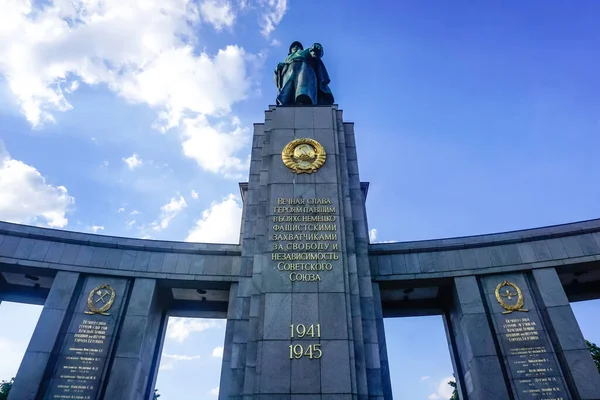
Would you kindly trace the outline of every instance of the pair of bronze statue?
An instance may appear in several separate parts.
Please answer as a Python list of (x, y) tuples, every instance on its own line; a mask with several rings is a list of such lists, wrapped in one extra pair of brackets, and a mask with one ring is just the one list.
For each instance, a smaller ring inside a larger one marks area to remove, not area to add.
[(330, 81), (327, 71), (321, 59), (324, 53), (321, 44), (317, 43), (305, 50), (300, 42), (295, 41), (290, 46), (288, 55), (284, 62), (278, 64), (275, 70), (275, 83), (278, 90), (277, 105), (332, 105), (334, 102), (333, 94), (328, 86)]

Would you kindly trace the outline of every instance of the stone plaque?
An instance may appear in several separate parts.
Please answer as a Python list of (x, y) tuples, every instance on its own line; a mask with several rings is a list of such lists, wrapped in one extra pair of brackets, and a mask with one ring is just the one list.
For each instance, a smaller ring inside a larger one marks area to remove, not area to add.
[(104, 374), (106, 370), (118, 323), (121, 308), (127, 284), (127, 280), (105, 279), (98, 277), (88, 277), (79, 297), (68, 329), (64, 337), (63, 345), (55, 365), (54, 372), (50, 380), (44, 399), (51, 400), (65, 399), (76, 400), (93, 400), (99, 398)]
[(341, 261), (339, 226), (339, 210), (336, 199), (326, 198), (277, 198), (272, 208), (270, 240), (270, 244), (272, 249), (271, 260), (278, 271), (285, 275), (290, 282), (308, 282), (316, 284), (326, 279), (335, 279), (333, 275), (340, 275)]
[(515, 398), (521, 400), (567, 400), (572, 399), (569, 395), (553, 348), (542, 320), (539, 315), (532, 295), (527, 283), (522, 274), (515, 274), (505, 279), (490, 277), (484, 278), (484, 285), (488, 293), (488, 300), (493, 317), (494, 325)]

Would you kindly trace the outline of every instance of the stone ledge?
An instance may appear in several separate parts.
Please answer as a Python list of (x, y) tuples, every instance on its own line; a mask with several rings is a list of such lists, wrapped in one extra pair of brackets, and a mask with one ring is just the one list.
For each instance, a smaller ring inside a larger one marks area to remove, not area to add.
[(238, 244), (221, 244), (168, 241), (145, 239), (140, 239), (92, 234), (87, 233), (66, 231), (55, 229), (30, 226), (0, 221), (0, 235), (2, 235), (64, 243), (75, 244), (96, 247), (115, 248), (127, 250), (132, 250), (158, 252), (212, 255), (230, 255), (232, 256), (241, 255), (241, 246)]
[(581, 235), (592, 233), (600, 232), (600, 219), (596, 219), (586, 221), (529, 229), (519, 230), (493, 234), (489, 234), (429, 240), (389, 243), (369, 244), (369, 255), (377, 255), (401, 253), (409, 253), (460, 249), (471, 248), (496, 246), (506, 244), (512, 244)]

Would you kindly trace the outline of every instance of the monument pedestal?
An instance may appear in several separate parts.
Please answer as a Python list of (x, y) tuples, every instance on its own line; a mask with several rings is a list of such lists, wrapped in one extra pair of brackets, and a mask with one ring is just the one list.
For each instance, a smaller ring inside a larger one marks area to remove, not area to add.
[[(265, 124), (255, 124), (249, 182), (242, 187), (244, 202), (244, 223), (242, 233), (242, 276), (230, 302), (219, 399), (245, 398), (250, 399), (346, 399), (361, 398), (378, 399), (391, 398), (388, 372), (382, 365), (380, 354), (384, 347), (383, 326), (376, 323), (377, 316), (381, 315), (380, 302), (375, 302), (368, 259), (368, 236), (365, 211), (366, 186), (359, 179), (353, 124), (343, 122), (342, 113), (336, 106), (279, 106), (267, 110)], [(291, 169), (295, 161), (303, 169), (303, 153), (311, 153), (311, 149), (318, 153), (305, 156), (309, 164), (313, 159), (318, 169), (309, 173), (297, 173)], [(326, 152), (324, 163), (319, 167), (319, 144)], [(290, 152), (287, 167), (281, 152), (287, 147)], [(309, 147), (297, 147), (305, 142)]]

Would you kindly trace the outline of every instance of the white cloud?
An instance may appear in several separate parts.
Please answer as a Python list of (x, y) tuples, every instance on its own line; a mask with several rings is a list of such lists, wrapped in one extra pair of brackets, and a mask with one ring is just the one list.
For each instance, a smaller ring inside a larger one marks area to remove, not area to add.
[(172, 359), (176, 361), (190, 361), (195, 359), (199, 359), (202, 357), (197, 355), (198, 356), (178, 355), (171, 355), (163, 353), (162, 356), (168, 358)]
[(90, 227), (90, 230), (95, 233), (96, 233), (105, 229), (104, 226), (94, 225)]
[(273, 39), (270, 44), (270, 45), (274, 47), (278, 47), (282, 44), (281, 43), (279, 40), (275, 39)]
[(223, 352), (224, 348), (222, 347), (215, 347), (212, 352), (211, 356), (217, 358), (222, 358), (223, 356)]
[[(131, 102), (144, 103), (159, 110), (170, 126), (175, 126), (185, 111), (206, 114), (228, 111), (232, 104), (245, 98), (249, 87), (246, 68), (247, 54), (238, 46), (228, 46), (213, 56), (201, 51), (195, 51), (198, 40), (194, 37), (201, 19), (211, 24), (230, 26), (233, 22), (233, 12), (227, 4), (209, 0), (199, 7), (192, 0), (51, 0), (43, 5), (23, 0), (4, 0), (0, 20), (0, 73), (5, 77), (9, 88), (28, 121), (35, 126), (54, 119), (52, 113), (72, 109), (67, 96), (83, 83), (90, 85), (104, 84), (107, 88)], [(268, 19), (273, 22), (278, 20), (276, 16)]]
[(224, 326), (223, 321), (208, 319), (197, 319), (173, 317), (169, 319), (167, 330), (167, 337), (180, 343), (186, 340), (193, 332), (202, 332), (214, 328), (220, 328)]
[(0, 354), (2, 354), (2, 361), (0, 364), (0, 372), (1, 380), (7, 380), (15, 376), (26, 350), (29, 341), (23, 341), (11, 340), (6, 338), (0, 337)]
[(161, 357), (161, 361), (159, 367), (159, 371), (168, 370), (173, 370), (175, 367), (175, 362), (170, 360), (163, 360)]
[(120, 94), (129, 100), (135, 102), (143, 102), (160, 109), (161, 123), (157, 126), (164, 130), (178, 126), (184, 114), (188, 111), (202, 115), (217, 115), (229, 111), (232, 104), (244, 99), (251, 83), (247, 78), (246, 63), (249, 58), (243, 49), (237, 46), (229, 46), (220, 51), (212, 58), (205, 53), (195, 56), (192, 46), (178, 48), (164, 51), (164, 55), (160, 55), (157, 60), (123, 87)]
[(209, 394), (216, 396), (220, 395), (219, 394), (219, 386), (216, 387), (210, 390)]
[(423, 382), (428, 380), (432, 377), (428, 376), (424, 376), (420, 378), (420, 381)]
[[(196, 36), (201, 23), (212, 24), (216, 29), (233, 26), (236, 13), (228, 0), (205, 0), (200, 4), (192, 0), (53, 0), (41, 3), (23, 0), (4, 0), (0, 17), (0, 74), (25, 118), (36, 128), (55, 119), (53, 114), (71, 109), (70, 97), (82, 84), (101, 86), (132, 103), (142, 103), (156, 110), (158, 119), (154, 127), (165, 132), (173, 128), (183, 131), (184, 153), (196, 160), (201, 167), (215, 173), (238, 173), (247, 167), (235, 154), (244, 146), (243, 130), (238, 126), (226, 131), (220, 126), (211, 129), (205, 117), (223, 118), (235, 103), (245, 99), (257, 82), (250, 77), (260, 65), (260, 55), (256, 56), (235, 45), (230, 45), (209, 54)], [(285, 12), (285, 1), (258, 0), (263, 15), (263, 32), (272, 31)], [(141, 164), (135, 155), (125, 160), (131, 169)], [(214, 146), (212, 156), (202, 150), (207, 146)]]
[(232, 194), (230, 194), (220, 202), (215, 202), (206, 210), (202, 211), (202, 217), (196, 221), (196, 225), (188, 234), (186, 241), (199, 242), (224, 243), (238, 243), (239, 241), (242, 208), (238, 197)]
[(244, 148), (249, 139), (248, 129), (242, 127), (238, 119), (234, 117), (229, 127), (224, 124), (219, 124), (215, 126), (211, 126), (208, 122), (207, 118), (203, 116), (198, 116), (194, 118), (186, 118), (183, 122), (183, 132), (184, 140), (182, 144), (184, 154), (197, 162), (200, 167), (214, 173), (221, 173), (228, 176), (236, 177), (248, 168), (248, 163), (234, 155)]
[(203, 358), (197, 355), (195, 356), (181, 355), (162, 353), (160, 363), (159, 370), (173, 370), (175, 367), (175, 362), (180, 361), (190, 361)]
[(205, 0), (200, 5), (200, 12), (203, 19), (213, 25), (216, 30), (220, 30), (224, 27), (230, 27), (233, 25), (235, 18), (235, 14), (229, 2), (222, 0), (219, 1), (215, 0)]
[(377, 229), (374, 228), (369, 231), (369, 235), (370, 243), (393, 243), (397, 242), (396, 240), (386, 241), (377, 241), (377, 237), (378, 233)]
[(166, 204), (161, 207), (161, 213), (158, 221), (152, 222), (152, 230), (159, 231), (167, 228), (171, 220), (177, 216), (181, 211), (187, 207), (187, 204), (183, 196), (179, 195), (179, 199), (175, 197), (171, 198), (170, 202)]
[(0, 139), (0, 219), (5, 221), (25, 224), (42, 225), (61, 228), (68, 224), (68, 220), (65, 215), (74, 203), (74, 198), (68, 194), (67, 189), (63, 186), (54, 186), (47, 183), (45, 178), (37, 169), (18, 160), (12, 159), (9, 153), (5, 150), (3, 143)]
[(276, 26), (280, 23), (287, 9), (287, 0), (260, 0), (260, 1), (264, 8), (264, 11), (261, 17), (260, 24), (262, 29), (261, 32), (265, 37), (269, 37), (270, 33), (275, 30)]
[(429, 400), (449, 399), (452, 395), (453, 389), (448, 383), (449, 381), (454, 380), (454, 377), (450, 376), (444, 378), (439, 382), (437, 390), (433, 393), (431, 393), (428, 397)]
[(125, 211), (125, 208), (122, 207), (118, 209), (117, 212), (120, 213)]
[(194, 190), (191, 191), (191, 196), (193, 199), (197, 199), (199, 198), (199, 194)]
[(374, 228), (369, 231), (369, 236), (370, 242), (375, 242), (377, 237), (377, 229)]
[(127, 165), (129, 169), (133, 169), (142, 165), (143, 161), (139, 158), (137, 154), (134, 153), (133, 155), (127, 158), (122, 158), (123, 162), (125, 162)]

